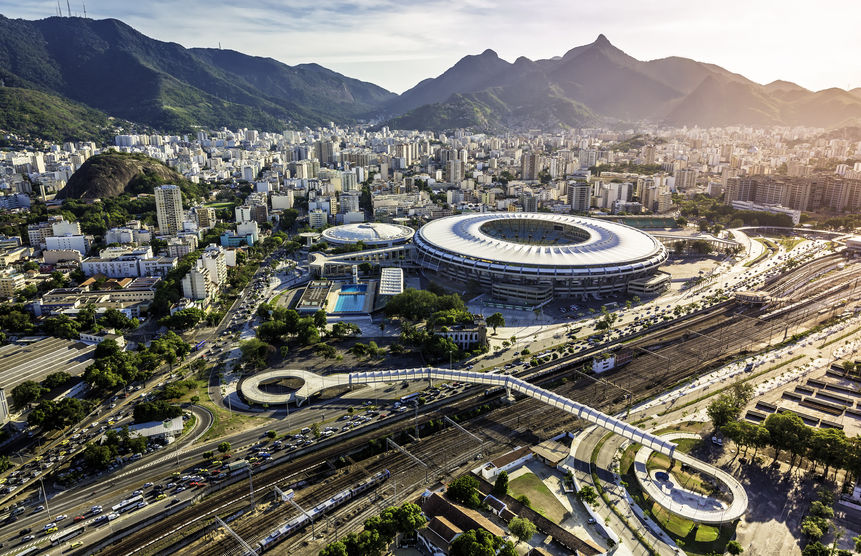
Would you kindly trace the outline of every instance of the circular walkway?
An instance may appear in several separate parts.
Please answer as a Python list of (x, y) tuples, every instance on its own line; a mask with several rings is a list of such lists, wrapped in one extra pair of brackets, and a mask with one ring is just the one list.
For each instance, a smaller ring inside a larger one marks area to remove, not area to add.
[[(683, 464), (723, 484), (731, 492), (732, 502), (728, 504), (709, 496), (703, 495), (684, 488), (675, 481), (672, 474), (657, 476), (660, 470), (649, 473), (646, 463), (653, 452), (650, 448), (645, 446), (636, 453), (634, 464), (635, 474), (642, 488), (655, 502), (668, 511), (683, 518), (699, 523), (714, 525), (735, 521), (747, 511), (748, 498), (745, 490), (741, 483), (731, 475), (720, 469), (679, 451), (675, 452), (674, 458), (678, 463)], [(670, 433), (660, 437), (666, 440), (693, 439), (701, 440), (700, 435), (688, 433)]]
[[(239, 385), (239, 392), (243, 399), (249, 404), (285, 405), (291, 403), (300, 406), (315, 393), (329, 387), (349, 385), (348, 374), (338, 374), (327, 376), (323, 376), (309, 371), (296, 369), (272, 369), (244, 378)], [(302, 386), (297, 390), (287, 393), (270, 393), (261, 389), (260, 385), (286, 378), (298, 378), (304, 381)]]

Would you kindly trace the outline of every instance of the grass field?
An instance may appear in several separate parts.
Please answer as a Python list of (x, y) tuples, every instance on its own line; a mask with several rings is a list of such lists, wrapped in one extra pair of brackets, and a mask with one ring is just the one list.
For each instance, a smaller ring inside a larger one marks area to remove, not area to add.
[(566, 515), (567, 511), (547, 487), (535, 474), (528, 473), (509, 481), (509, 494), (515, 497), (525, 495), (529, 500), (532, 508), (549, 519), (556, 523), (560, 523)]
[(721, 527), (705, 525), (697, 525), (693, 522), (677, 516), (668, 512), (643, 493), (633, 470), (633, 463), (635, 455), (641, 446), (637, 444), (633, 444), (626, 449), (620, 460), (620, 473), (626, 485), (626, 489), (636, 503), (650, 516), (691, 556), (708, 555), (716, 553), (723, 554), (727, 543), (734, 538), (736, 524), (727, 524)]
[(797, 238), (781, 237), (777, 239), (778, 244), (782, 246), (787, 251), (789, 251), (805, 240), (802, 238)]
[(207, 203), (203, 206), (214, 208), (215, 210), (233, 208), (235, 204), (230, 201), (218, 201), (216, 202)]

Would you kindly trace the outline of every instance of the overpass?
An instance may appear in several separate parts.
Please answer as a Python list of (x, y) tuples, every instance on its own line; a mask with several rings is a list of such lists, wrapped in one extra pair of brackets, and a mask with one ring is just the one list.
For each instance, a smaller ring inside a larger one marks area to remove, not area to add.
[[(733, 521), (745, 513), (748, 505), (748, 499), (743, 486), (729, 474), (711, 465), (682, 452), (676, 453), (677, 444), (587, 406), (513, 376), (429, 367), (420, 368), (344, 373), (323, 376), (300, 370), (268, 370), (243, 380), (238, 390), (248, 403), (286, 404), (292, 401), (298, 405), (308, 400), (312, 394), (325, 388), (336, 386), (351, 386), (359, 384), (390, 383), (404, 381), (450, 381), (504, 388), (510, 394), (516, 392), (566, 412), (643, 446), (641, 453), (659, 452), (725, 484), (733, 499), (731, 505), (725, 508), (715, 501), (715, 507), (710, 511), (681, 508), (670, 494), (657, 489), (650, 493), (659, 504), (673, 512), (704, 523), (721, 523)], [(301, 378), (306, 382), (297, 390), (287, 393), (271, 393), (260, 390), (261, 384), (276, 381), (285, 378)]]
[[(292, 402), (301, 405), (315, 393), (326, 388), (361, 384), (388, 383), (407, 381), (449, 381), (505, 388), (509, 394), (517, 392), (569, 413), (590, 423), (595, 424), (670, 457), (675, 457), (676, 445), (634, 426), (587, 406), (513, 376), (429, 367), (407, 369), (333, 374), (324, 376), (302, 370), (268, 370), (243, 380), (239, 387), (240, 394), (250, 404), (280, 405)], [(286, 378), (299, 378), (305, 382), (298, 390), (285, 393), (273, 393), (264, 391), (260, 386)]]

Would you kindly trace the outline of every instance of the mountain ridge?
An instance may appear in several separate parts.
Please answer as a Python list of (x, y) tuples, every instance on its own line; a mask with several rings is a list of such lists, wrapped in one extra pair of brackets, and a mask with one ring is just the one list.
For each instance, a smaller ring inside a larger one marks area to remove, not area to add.
[[(234, 50), (186, 48), (177, 43), (151, 39), (119, 20), (54, 17), (32, 21), (0, 17), (0, 86), (5, 85), (4, 104), (16, 112), (0, 121), (6, 131), (39, 136), (38, 119), (44, 118), (43, 138), (67, 138), (78, 130), (89, 136), (104, 132), (112, 118), (121, 118), (126, 129), (138, 125), (167, 132), (190, 132), (196, 128), (251, 127), (265, 131), (279, 131), (288, 126), (313, 126), (370, 120), (391, 126), (441, 130), (462, 127), (490, 130), (525, 127), (553, 129), (644, 121), (674, 125), (798, 125), (830, 127), (861, 120), (861, 89), (810, 91), (794, 83), (778, 80), (763, 86), (717, 65), (676, 56), (641, 61), (620, 50), (602, 33), (591, 43), (570, 48), (563, 55), (534, 61), (523, 55), (509, 63), (491, 49), (463, 57), (441, 74), (422, 80), (399, 96), (371, 83), (349, 77), (312, 62), (290, 66), (269, 57), (250, 56)], [(72, 126), (62, 126), (62, 118), (72, 118)]]

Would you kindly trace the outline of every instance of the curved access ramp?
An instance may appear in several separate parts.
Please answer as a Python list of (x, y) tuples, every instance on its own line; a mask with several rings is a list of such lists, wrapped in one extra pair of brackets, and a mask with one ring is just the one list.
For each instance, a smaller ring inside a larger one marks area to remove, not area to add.
[[(727, 504), (712, 497), (690, 491), (670, 480), (661, 480), (648, 471), (647, 463), (652, 451), (649, 447), (644, 446), (635, 454), (634, 469), (638, 482), (649, 497), (669, 512), (694, 522), (712, 525), (717, 525), (734, 521), (744, 514), (748, 505), (748, 498), (744, 487), (728, 473), (716, 467), (707, 464), (685, 453), (677, 453), (675, 460), (700, 472), (725, 485), (732, 497), (731, 503)], [(662, 439), (670, 441), (686, 438), (701, 439), (699, 435), (688, 433), (673, 433), (661, 436)]]

